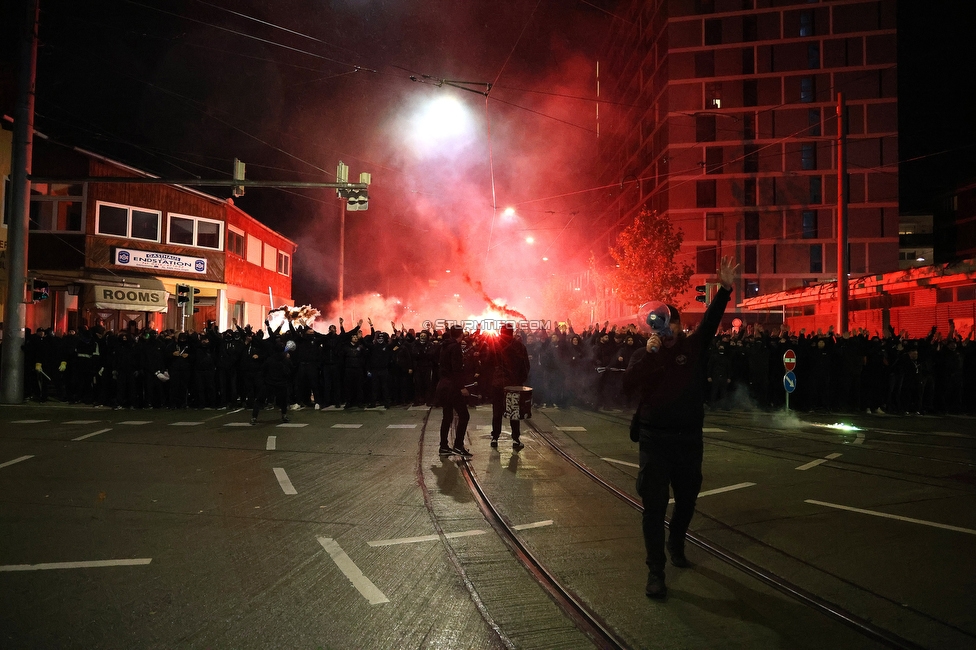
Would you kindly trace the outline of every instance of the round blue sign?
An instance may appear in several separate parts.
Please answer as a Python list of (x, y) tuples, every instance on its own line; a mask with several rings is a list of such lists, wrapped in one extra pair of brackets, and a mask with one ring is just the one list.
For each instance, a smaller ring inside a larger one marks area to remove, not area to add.
[(786, 392), (790, 393), (794, 392), (796, 388), (797, 380), (796, 375), (791, 370), (784, 375), (783, 382), (784, 387)]

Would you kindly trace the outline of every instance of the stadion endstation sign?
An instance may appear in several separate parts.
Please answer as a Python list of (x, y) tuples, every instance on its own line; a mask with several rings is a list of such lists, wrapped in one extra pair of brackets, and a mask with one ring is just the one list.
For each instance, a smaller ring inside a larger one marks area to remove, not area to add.
[(115, 248), (112, 257), (112, 263), (120, 266), (186, 273), (207, 274), (207, 258), (187, 256), (155, 251), (145, 251), (122, 248)]

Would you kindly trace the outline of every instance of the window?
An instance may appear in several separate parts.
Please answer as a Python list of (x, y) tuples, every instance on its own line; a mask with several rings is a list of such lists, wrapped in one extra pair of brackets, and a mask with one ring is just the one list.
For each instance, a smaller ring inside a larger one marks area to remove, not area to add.
[(696, 201), (697, 207), (701, 208), (716, 207), (716, 180), (698, 180), (696, 190)]
[(709, 241), (716, 241), (719, 237), (719, 233), (721, 226), (722, 215), (719, 213), (706, 213), (705, 239)]
[[(84, 230), (83, 224), (84, 188), (83, 184), (64, 184), (32, 183), (30, 193), (29, 218), (29, 230), (34, 231), (63, 232), (80, 232)], [(8, 205), (10, 200), (9, 181), (8, 177), (5, 195)], [(4, 223), (7, 223), (5, 209), (4, 214)]]
[(802, 237), (805, 239), (814, 238), (818, 238), (818, 220), (816, 211), (803, 211), (802, 216)]
[(742, 28), (742, 38), (744, 42), (750, 42), (758, 40), (758, 23), (756, 15), (745, 15), (742, 17), (743, 21)]
[(743, 170), (746, 173), (757, 173), (759, 170), (759, 148), (757, 145), (751, 144), (744, 147)]
[(743, 183), (743, 205), (750, 206), (757, 205), (757, 183), (755, 178), (746, 178)]
[(706, 91), (705, 104), (705, 109), (719, 109), (722, 105), (722, 84), (717, 82), (713, 82), (709, 83), (706, 83), (705, 90)]
[(801, 150), (801, 165), (803, 170), (812, 170), (816, 169), (816, 151), (815, 144), (811, 143), (803, 143)]
[(227, 234), (227, 251), (243, 258), (245, 254), (245, 238), (243, 233), (228, 227)]
[(743, 81), (743, 106), (758, 106), (758, 85), (757, 80), (753, 79)]
[(814, 36), (814, 16), (813, 11), (803, 11), (800, 15), (800, 19), (799, 36), (803, 37)]
[(170, 214), (169, 216), (168, 238), (166, 243), (181, 245), (208, 248), (219, 251), (222, 247), (223, 222), (198, 217)]
[(821, 136), (821, 124), (820, 120), (821, 116), (821, 112), (819, 108), (812, 108), (808, 110), (808, 121), (809, 127), (808, 131), (811, 136)]
[(714, 51), (707, 51), (703, 52), (699, 52), (695, 54), (695, 78), (711, 77), (715, 77)]
[(97, 234), (160, 242), (161, 212), (126, 206), (96, 202), (96, 220), (95, 229)]
[(815, 86), (815, 79), (812, 77), (803, 77), (800, 81), (800, 102), (807, 103), (814, 102), (816, 93)]
[(696, 142), (710, 142), (716, 140), (716, 115), (698, 114), (696, 117)]
[(823, 246), (820, 244), (815, 244), (810, 246), (810, 273), (823, 273)]
[(697, 248), (696, 253), (696, 273), (701, 274), (712, 275), (716, 272), (717, 266), (717, 251), (715, 246), (702, 246)]
[(750, 274), (757, 274), (757, 245), (746, 245), (743, 250), (744, 254), (743, 265), (743, 273)]
[(819, 43), (814, 42), (807, 45), (807, 61), (808, 69), (818, 69), (820, 66), (820, 52)]
[(743, 139), (748, 140), (755, 139), (756, 135), (755, 123), (756, 119), (756, 113), (744, 113), (741, 118), (743, 125)]
[(722, 43), (722, 23), (721, 19), (710, 19), (705, 21), (704, 30), (704, 45), (718, 45)]
[(723, 173), (723, 147), (706, 147), (705, 152), (705, 174), (719, 174)]
[(811, 176), (809, 180), (810, 186), (809, 204), (817, 205), (822, 203), (822, 178), (819, 176)]
[(760, 240), (759, 212), (746, 212), (744, 215), (744, 240)]
[(742, 74), (746, 75), (755, 74), (755, 53), (753, 47), (747, 47), (742, 52)]
[(277, 257), (277, 272), (286, 276), (290, 275), (290, 255), (279, 251)]
[(744, 292), (746, 298), (754, 297), (759, 295), (759, 282), (752, 280), (747, 280), (744, 285)]

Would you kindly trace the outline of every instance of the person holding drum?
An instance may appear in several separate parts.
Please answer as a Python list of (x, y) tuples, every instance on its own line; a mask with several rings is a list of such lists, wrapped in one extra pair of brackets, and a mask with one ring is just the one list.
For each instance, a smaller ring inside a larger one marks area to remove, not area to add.
[(679, 311), (672, 306), (661, 304), (647, 314), (647, 323), (653, 328), (645, 347), (634, 352), (624, 375), (624, 391), (639, 395), (640, 401), (631, 425), (631, 438), (640, 445), (640, 467), (637, 479), (637, 490), (643, 501), (642, 525), (649, 575), (645, 591), (650, 598), (665, 598), (667, 591), (664, 578), (665, 554), (665, 517), (669, 501), (669, 486), (673, 491), (675, 503), (667, 546), (673, 566), (689, 567), (684, 551), (685, 537), (702, 483), (704, 392), (708, 352), (730, 298), (736, 269), (729, 258), (723, 258), (718, 273), (721, 286), (709, 305), (699, 326), (693, 333), (686, 335), (682, 331)]
[[(513, 449), (518, 452), (525, 446), (520, 440), (520, 418), (530, 417), (531, 399), (531, 390), (523, 386), (528, 377), (530, 367), (527, 350), (519, 337), (514, 336), (514, 327), (510, 322), (502, 328), (497, 339), (489, 348), (490, 395), (492, 407), (491, 447), (497, 447), (501, 431), (502, 417), (507, 413), (510, 420)], [(506, 408), (506, 388), (511, 388), (516, 406)], [(527, 402), (520, 397), (527, 394)], [(522, 414), (522, 408), (530, 412)]]

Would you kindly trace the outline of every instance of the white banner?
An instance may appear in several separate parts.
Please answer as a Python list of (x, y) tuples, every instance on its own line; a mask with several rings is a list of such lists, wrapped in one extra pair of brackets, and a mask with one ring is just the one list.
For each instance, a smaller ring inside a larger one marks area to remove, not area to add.
[(95, 284), (94, 289), (96, 307), (103, 309), (113, 309), (139, 311), (167, 311), (168, 295), (166, 291), (153, 289), (103, 286)]
[(121, 248), (116, 248), (113, 257), (112, 263), (120, 266), (144, 268), (189, 273), (206, 274), (207, 268), (207, 258), (187, 256), (153, 251), (144, 251)]

